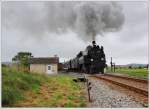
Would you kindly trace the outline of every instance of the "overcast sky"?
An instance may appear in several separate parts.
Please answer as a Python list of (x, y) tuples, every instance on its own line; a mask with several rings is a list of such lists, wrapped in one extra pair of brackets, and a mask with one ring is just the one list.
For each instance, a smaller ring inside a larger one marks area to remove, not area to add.
[[(84, 50), (87, 45), (90, 44), (90, 41), (86, 41), (79, 37), (79, 34), (78, 34), (70, 29), (68, 29), (72, 27), (66, 27), (68, 28), (67, 32), (61, 32), (57, 33), (49, 31), (47, 26), (51, 26), (51, 22), (47, 24), (48, 19), (45, 13), (47, 12), (45, 9), (50, 10), (55, 12), (56, 11), (51, 9), (49, 4), (47, 9), (44, 2), (2, 2), (2, 58), (2, 62), (7, 61), (11, 61), (12, 57), (18, 53), (16, 52), (23, 51), (28, 51), (32, 53), (34, 57), (43, 57), (54, 56), (56, 53), (60, 57), (60, 61), (63, 61), (75, 57), (78, 52)], [(119, 6), (121, 6), (122, 12), (124, 15), (124, 19), (120, 30), (113, 32), (106, 32), (102, 35), (103, 34), (96, 34), (96, 40), (97, 44), (104, 46), (104, 50), (106, 57), (107, 63), (110, 63), (110, 57), (113, 57), (113, 61), (117, 64), (139, 63), (148, 64), (148, 4), (145, 2), (118, 2)], [(67, 18), (63, 19), (65, 23)], [(50, 17), (54, 16), (51, 13)], [(50, 4), (53, 2), (48, 2)], [(45, 11), (43, 11), (43, 7), (44, 8)], [(57, 7), (60, 5), (56, 6)], [(70, 22), (72, 21), (67, 21)], [(63, 24), (66, 25), (68, 24)], [(54, 28), (49, 28), (52, 29)]]

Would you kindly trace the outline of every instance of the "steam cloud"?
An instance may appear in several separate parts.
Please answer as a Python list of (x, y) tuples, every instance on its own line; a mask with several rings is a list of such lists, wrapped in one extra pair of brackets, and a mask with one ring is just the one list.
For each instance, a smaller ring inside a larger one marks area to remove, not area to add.
[(122, 11), (122, 7), (118, 4), (115, 2), (6, 2), (2, 4), (2, 15), (6, 19), (2, 19), (2, 24), (4, 23), (5, 27), (17, 30), (18, 29), (27, 35), (32, 36), (37, 38), (39, 37), (43, 37), (45, 34), (53, 32), (54, 33), (60, 33), (58, 34), (64, 33), (70, 30), (76, 33), (79, 37), (85, 41), (90, 41), (95, 39), (96, 35), (100, 34), (101, 35), (105, 34), (107, 32), (112, 32), (120, 30), (124, 22), (124, 15)]

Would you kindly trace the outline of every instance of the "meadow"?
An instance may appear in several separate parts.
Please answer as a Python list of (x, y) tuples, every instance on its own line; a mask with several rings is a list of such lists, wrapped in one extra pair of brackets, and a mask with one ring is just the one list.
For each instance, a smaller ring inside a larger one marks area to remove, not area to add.
[(68, 76), (62, 75), (58, 75), (52, 76), (36, 74), (19, 71), (7, 68), (8, 67), (2, 67), (2, 107), (85, 107), (86, 105), (86, 96), (85, 91), (79, 84), (72, 81), (73, 78)]
[(106, 71), (107, 73), (116, 73), (123, 74), (133, 77), (144, 79), (148, 79), (148, 69), (142, 68), (117, 68), (116, 67), (115, 72), (114, 71), (112, 72), (110, 68), (109, 67)]

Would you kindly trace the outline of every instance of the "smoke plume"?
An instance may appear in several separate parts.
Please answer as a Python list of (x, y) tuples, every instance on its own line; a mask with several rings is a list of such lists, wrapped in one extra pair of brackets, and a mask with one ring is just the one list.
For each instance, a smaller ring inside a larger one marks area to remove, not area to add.
[(4, 2), (2, 5), (2, 16), (4, 16), (4, 18), (2, 24), (4, 24), (6, 28), (17, 30), (18, 30), (24, 33), (28, 36), (36, 37), (36, 38), (45, 36), (48, 33), (54, 33), (61, 34), (69, 31), (70, 30), (77, 34), (77, 36), (84, 40), (85, 41), (90, 41), (95, 39), (96, 35), (100, 35), (102, 36), (107, 32), (114, 32), (120, 30), (124, 22), (124, 15), (122, 11), (122, 7), (118, 4), (115, 2)]

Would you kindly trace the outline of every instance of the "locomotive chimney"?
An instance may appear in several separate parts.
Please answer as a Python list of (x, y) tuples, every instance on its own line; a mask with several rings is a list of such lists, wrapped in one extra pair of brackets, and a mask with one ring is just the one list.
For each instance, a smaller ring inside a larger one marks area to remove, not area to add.
[(58, 55), (54, 55), (54, 57), (59, 64), (59, 59)]
[(94, 41), (92, 41), (92, 45), (95, 46), (96, 44), (96, 42)]

